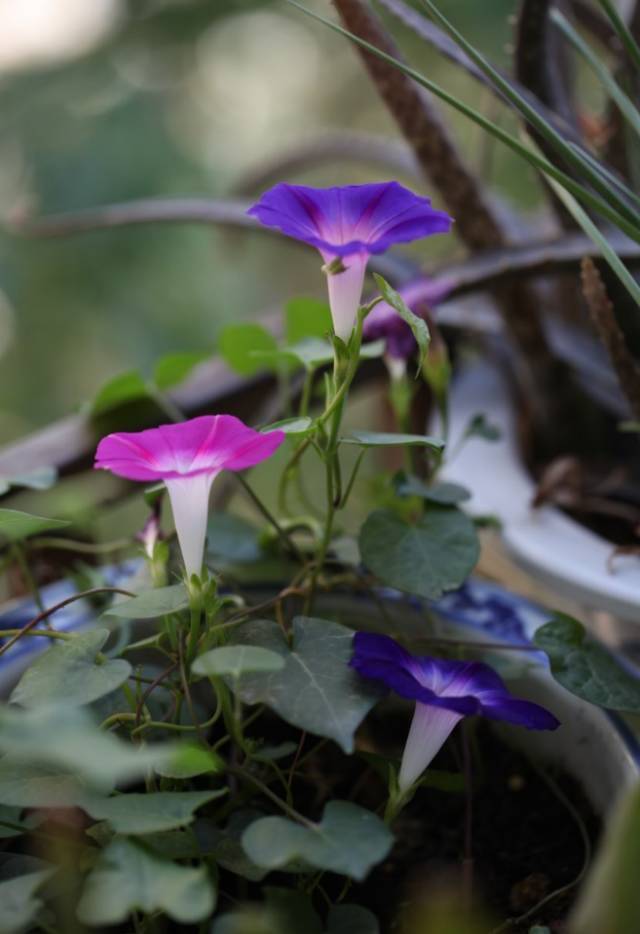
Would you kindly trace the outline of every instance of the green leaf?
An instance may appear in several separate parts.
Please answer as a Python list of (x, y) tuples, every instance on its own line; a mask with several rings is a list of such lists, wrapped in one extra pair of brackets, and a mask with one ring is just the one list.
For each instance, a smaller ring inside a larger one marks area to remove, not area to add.
[(263, 817), (263, 813), (250, 809), (242, 809), (232, 814), (226, 827), (222, 829), (211, 821), (199, 819), (193, 827), (201, 852), (215, 859), (216, 863), (223, 868), (252, 882), (261, 881), (268, 872), (251, 861), (246, 854), (241, 843), (242, 834), (255, 820)]
[(366, 431), (352, 431), (349, 436), (341, 438), (339, 443), (357, 445), (363, 447), (394, 446), (427, 446), (434, 450), (442, 450), (445, 446), (445, 442), (440, 439), (428, 436), (409, 434)]
[(479, 557), (479, 546), (477, 533), (471, 520), (460, 510), (453, 508), (442, 508), (434, 506), (414, 523), (408, 523), (390, 510), (376, 510), (369, 515), (360, 531), (359, 544), (363, 562), (384, 584), (402, 591), (431, 599), (437, 598), (447, 591), (460, 586), (473, 569)]
[(640, 680), (618, 661), (604, 646), (588, 637), (584, 626), (568, 615), (557, 613), (550, 622), (537, 629), (533, 638), (534, 643), (548, 655), (553, 676), (568, 691), (589, 702), (605, 708), (629, 712), (640, 712)]
[(227, 788), (209, 791), (136, 793), (121, 794), (106, 798), (93, 795), (86, 796), (80, 803), (80, 807), (95, 819), (108, 821), (115, 832), (130, 835), (140, 835), (166, 831), (186, 826), (193, 821), (195, 811), (206, 803), (226, 793)]
[(324, 338), (331, 332), (332, 326), (331, 312), (327, 303), (314, 298), (300, 297), (290, 300), (285, 307), (285, 337), (288, 344), (295, 344), (308, 338)]
[(0, 802), (8, 806), (22, 809), (26, 807), (35, 808), (54, 808), (75, 806), (86, 791), (86, 787), (73, 774), (58, 767), (40, 765), (19, 760), (15, 761), (6, 756), (0, 759)]
[(53, 467), (44, 466), (21, 474), (0, 476), (0, 495), (4, 494), (12, 487), (23, 487), (39, 491), (49, 489), (56, 483), (58, 475), (57, 469)]
[(293, 639), (290, 647), (279, 626), (272, 621), (256, 620), (240, 626), (234, 637), (237, 643), (262, 647), (279, 654), (286, 663), (281, 671), (243, 676), (231, 685), (246, 704), (264, 703), (290, 724), (308, 732), (335, 740), (347, 754), (353, 751), (355, 731), (366, 714), (382, 695), (377, 687), (361, 678), (349, 667), (352, 650), (353, 631), (328, 620), (298, 617), (293, 620)]
[(384, 299), (410, 327), (419, 349), (418, 376), (430, 344), (430, 336), (428, 327), (424, 319), (414, 314), (405, 303), (401, 295), (389, 285), (381, 275), (374, 273), (374, 279)]
[(164, 391), (177, 385), (185, 380), (196, 366), (209, 358), (210, 354), (201, 352), (180, 352), (164, 356), (157, 361), (154, 370), (154, 382), (159, 389)]
[(12, 509), (0, 508), (0, 536), (6, 541), (12, 543), (23, 540), (31, 536), (66, 527), (71, 524), (66, 521), (41, 517)]
[(464, 487), (454, 483), (445, 482), (428, 485), (418, 478), (412, 475), (408, 476), (402, 472), (394, 478), (394, 485), (396, 492), (399, 496), (418, 496), (427, 502), (431, 502), (443, 506), (454, 506), (469, 499), (471, 493)]
[(235, 371), (242, 375), (249, 376), (265, 369), (265, 361), (257, 356), (255, 352), (266, 352), (277, 351), (277, 343), (274, 337), (263, 327), (254, 323), (244, 323), (242, 324), (229, 324), (221, 330), (218, 339), (218, 349), (225, 362)]
[(393, 837), (386, 825), (373, 813), (349, 802), (331, 800), (326, 806), (320, 823), (309, 827), (278, 816), (265, 817), (252, 823), (243, 834), (242, 845), (249, 858), (258, 865), (270, 870), (277, 870), (296, 860), (301, 860), (308, 866), (342, 874), (357, 880), (363, 880), (371, 868), (386, 857), (393, 843)]
[(189, 599), (186, 587), (183, 583), (158, 588), (141, 593), (132, 598), (127, 598), (111, 605), (105, 615), (128, 619), (152, 619), (167, 614), (175, 613), (185, 609), (189, 606)]
[(88, 877), (77, 910), (80, 921), (85, 924), (98, 926), (120, 924), (136, 909), (150, 915), (154, 911), (162, 911), (175, 921), (185, 924), (193, 924), (209, 917), (215, 908), (216, 893), (205, 866), (187, 867), (163, 860), (129, 840), (115, 839), (103, 852), (95, 868)]
[(161, 776), (174, 779), (185, 779), (207, 774), (218, 774), (224, 772), (226, 768), (226, 762), (214, 750), (191, 744), (185, 744), (176, 748), (175, 754), (170, 761), (161, 763), (154, 770)]
[(281, 420), (271, 424), (261, 429), (264, 432), (279, 430), (290, 436), (302, 436), (307, 434), (314, 428), (314, 422), (310, 417), (306, 416), (294, 417)]
[(379, 934), (380, 930), (378, 921), (370, 911), (360, 906), (348, 904), (333, 905), (328, 912), (326, 934)]
[(501, 436), (501, 432), (499, 427), (489, 422), (484, 413), (478, 413), (471, 417), (470, 421), (465, 429), (463, 437), (467, 439), (474, 437), (481, 438), (485, 440), (493, 442), (499, 440)]
[(11, 695), (10, 701), (25, 707), (35, 707), (57, 703), (63, 698), (65, 703), (77, 705), (88, 704), (114, 691), (126, 681), (132, 670), (128, 662), (121, 659), (109, 659), (96, 663), (96, 656), (109, 637), (108, 629), (100, 628), (74, 636), (68, 640), (60, 641), (37, 658), (25, 672)]
[(640, 890), (637, 870), (640, 863), (640, 787), (636, 782), (619, 801), (612, 815), (608, 818), (604, 838), (600, 843), (597, 855), (580, 890), (578, 904), (571, 917), (568, 928), (572, 934), (629, 934), (636, 930), (640, 911)]
[(282, 655), (268, 649), (251, 645), (235, 645), (215, 648), (198, 657), (193, 663), (192, 670), (195, 674), (212, 677), (217, 676), (227, 676), (236, 679), (245, 674), (272, 672), (279, 671), (284, 668), (285, 660)]
[(0, 882), (0, 931), (4, 934), (18, 934), (30, 928), (43, 903), (36, 895), (37, 891), (53, 873), (54, 869), (43, 869)]
[(322, 924), (313, 907), (310, 897), (305, 893), (289, 889), (266, 887), (262, 890), (266, 897), (265, 903), (246, 905), (220, 918), (214, 923), (211, 934), (322, 934)]
[[(141, 777), (151, 768), (175, 757), (175, 745), (148, 745), (140, 749), (99, 729), (84, 708), (50, 706), (25, 710), (14, 707), (0, 706), (0, 752), (26, 763), (58, 769), (86, 780), (99, 788), (110, 790), (114, 783)], [(3, 796), (0, 801), (6, 804), (20, 804), (15, 800), (8, 800)]]
[(91, 403), (90, 414), (97, 417), (123, 405), (149, 398), (148, 388), (141, 374), (136, 371), (128, 371), (109, 380), (98, 392)]
[(259, 559), (262, 553), (259, 542), (259, 529), (244, 519), (225, 512), (212, 513), (207, 529), (207, 552), (214, 561), (223, 561), (227, 564), (250, 563)]

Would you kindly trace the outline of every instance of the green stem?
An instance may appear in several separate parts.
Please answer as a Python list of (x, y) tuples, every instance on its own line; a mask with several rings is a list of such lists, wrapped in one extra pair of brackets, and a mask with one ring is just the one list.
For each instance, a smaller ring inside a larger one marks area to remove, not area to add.
[(246, 480), (241, 474), (237, 473), (236, 478), (243, 488), (251, 500), (264, 517), (274, 528), (286, 549), (299, 563), (304, 563), (304, 559), (297, 547), (290, 537), (270, 511), (255, 493)]

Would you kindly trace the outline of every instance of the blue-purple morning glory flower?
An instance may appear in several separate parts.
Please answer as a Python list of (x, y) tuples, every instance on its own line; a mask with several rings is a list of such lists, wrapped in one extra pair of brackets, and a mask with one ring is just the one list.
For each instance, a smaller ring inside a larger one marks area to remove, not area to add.
[[(363, 341), (368, 342), (385, 339), (385, 356), (391, 360), (406, 361), (416, 354), (417, 344), (410, 327), (389, 304), (383, 301), (377, 304), (365, 319), (363, 329)], [(409, 308), (419, 316), (424, 308), (429, 309), (435, 306), (445, 298), (453, 286), (453, 280), (442, 279), (437, 281), (422, 277), (399, 290), (401, 296)]]
[(328, 188), (324, 189), (280, 183), (265, 193), (249, 210), (263, 225), (278, 228), (286, 235), (310, 244), (319, 250), (327, 266), (339, 260), (338, 269), (328, 271), (328, 291), (335, 334), (346, 342), (352, 333), (361, 298), (366, 266), (370, 255), (382, 253), (396, 243), (407, 242), (450, 231), (452, 220), (445, 213), (432, 208), (429, 199), (416, 195), (395, 181), (381, 183)]
[(363, 677), (379, 681), (403, 697), (416, 702), (415, 711), (403, 755), (398, 781), (400, 792), (406, 792), (426, 769), (456, 725), (464, 716), (479, 715), (532, 729), (556, 729), (560, 722), (543, 706), (512, 696), (498, 675), (488, 666), (479, 662), (446, 660), (423, 656), (413, 656), (388, 636), (359, 632), (354, 636), (354, 652), (350, 665)]

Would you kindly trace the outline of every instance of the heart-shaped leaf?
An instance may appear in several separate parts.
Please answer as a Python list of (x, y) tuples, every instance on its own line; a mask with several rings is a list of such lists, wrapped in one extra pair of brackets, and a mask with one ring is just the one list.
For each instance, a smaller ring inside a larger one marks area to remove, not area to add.
[(78, 916), (82, 923), (97, 926), (121, 924), (135, 910), (149, 914), (161, 910), (176, 921), (185, 924), (194, 924), (210, 916), (215, 907), (216, 893), (205, 866), (189, 867), (163, 860), (135, 843), (125, 839), (115, 839), (103, 852), (96, 866), (87, 879), (77, 910)]
[(129, 619), (150, 619), (184, 610), (189, 606), (189, 598), (186, 588), (183, 583), (158, 588), (141, 593), (131, 598), (126, 598), (110, 606), (106, 615)]
[(118, 375), (108, 381), (98, 392), (91, 403), (90, 412), (92, 416), (103, 415), (123, 405), (149, 398), (149, 390), (141, 374), (136, 371), (129, 371)]
[(330, 309), (327, 303), (311, 297), (297, 297), (289, 301), (285, 307), (285, 336), (288, 344), (295, 344), (310, 337), (323, 338), (331, 331), (332, 322)]
[(79, 803), (83, 810), (96, 820), (107, 820), (115, 832), (130, 835), (139, 835), (160, 832), (186, 826), (193, 821), (195, 811), (204, 804), (226, 793), (227, 789), (223, 789), (195, 792), (174, 792), (134, 793), (122, 794), (106, 798), (95, 795), (88, 795)]
[(101, 663), (96, 663), (96, 656), (109, 637), (108, 629), (100, 628), (74, 636), (70, 639), (58, 642), (36, 659), (26, 671), (11, 695), (11, 702), (26, 707), (36, 707), (59, 702), (62, 697), (66, 703), (77, 705), (87, 704), (114, 691), (127, 680), (131, 672), (131, 665), (123, 659), (106, 660)]
[(594, 704), (610, 709), (636, 713), (640, 712), (640, 679), (624, 666), (601, 644), (589, 638), (583, 625), (568, 615), (557, 613), (550, 622), (537, 629), (533, 642), (548, 655), (553, 676), (565, 688), (579, 697)]
[(154, 381), (157, 387), (163, 391), (178, 385), (188, 377), (194, 368), (208, 358), (209, 354), (201, 352), (180, 352), (164, 356), (157, 361), (154, 370)]
[(432, 507), (414, 523), (409, 523), (390, 510), (377, 510), (370, 514), (362, 527), (359, 538), (360, 553), (365, 564), (384, 584), (405, 592), (432, 599), (460, 586), (475, 566), (479, 556), (479, 546), (477, 533), (471, 520), (458, 509)]
[(247, 645), (235, 645), (212, 649), (195, 660), (192, 669), (194, 673), (205, 676), (227, 676), (236, 679), (245, 674), (271, 672), (280, 671), (285, 665), (285, 660), (281, 654), (259, 646)]
[(231, 684), (246, 704), (264, 703), (288, 722), (308, 732), (333, 739), (348, 753), (353, 752), (353, 734), (366, 714), (381, 697), (379, 689), (371, 683), (358, 677), (348, 664), (352, 653), (353, 631), (331, 621), (298, 616), (293, 622), (293, 639), (290, 647), (277, 624), (270, 621), (255, 620), (240, 627), (234, 639), (242, 644), (262, 647), (278, 654), (284, 659), (284, 667), (279, 671), (246, 675)]
[(218, 337), (218, 345), (219, 353), (231, 368), (242, 375), (249, 376), (254, 374), (265, 368), (265, 361), (256, 356), (258, 351), (269, 352), (277, 351), (277, 343), (274, 337), (262, 326), (254, 323), (243, 323), (239, 324), (229, 324), (222, 329)]
[(320, 823), (309, 827), (279, 816), (270, 816), (256, 821), (249, 826), (242, 836), (242, 847), (253, 862), (267, 869), (276, 870), (295, 860), (301, 860), (309, 866), (342, 874), (358, 880), (364, 879), (371, 868), (385, 858), (393, 843), (393, 836), (387, 827), (375, 814), (349, 802), (331, 800), (326, 806)]

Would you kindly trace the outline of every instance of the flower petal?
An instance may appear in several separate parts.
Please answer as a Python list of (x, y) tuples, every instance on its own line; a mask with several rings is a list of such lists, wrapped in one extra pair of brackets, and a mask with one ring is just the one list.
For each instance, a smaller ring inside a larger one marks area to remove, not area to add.
[(312, 245), (329, 255), (343, 257), (360, 252), (371, 254), (383, 252), (395, 243), (406, 242), (449, 231), (452, 221), (445, 213), (432, 208), (429, 199), (417, 196), (396, 181), (381, 183), (338, 187), (322, 189), (280, 183), (265, 193), (248, 212), (265, 225), (277, 228), (287, 235)]
[(208, 504), (210, 491), (215, 474), (201, 474), (168, 479), (166, 484), (170, 499), (179, 544), (188, 579), (194, 574), (201, 575), (208, 517)]
[(460, 714), (417, 703), (403, 754), (398, 780), (400, 791), (406, 791), (415, 782), (430, 764), (462, 717)]
[(178, 424), (165, 425), (135, 433), (115, 433), (104, 438), (98, 446), (95, 466), (129, 479), (150, 482), (200, 474), (216, 474), (222, 469), (239, 470), (253, 466), (271, 455), (284, 440), (285, 434), (279, 431), (260, 433), (248, 427), (237, 418), (227, 415), (198, 417)]

